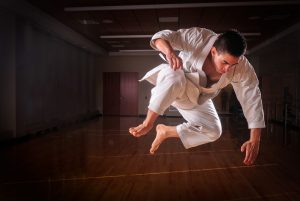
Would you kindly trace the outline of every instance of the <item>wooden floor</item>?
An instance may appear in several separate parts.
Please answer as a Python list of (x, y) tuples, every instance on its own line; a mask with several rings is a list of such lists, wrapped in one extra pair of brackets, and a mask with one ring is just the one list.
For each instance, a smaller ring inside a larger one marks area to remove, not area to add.
[[(102, 200), (113, 201), (153, 201), (157, 200), (184, 201), (194, 200), (209, 201), (251, 201), (268, 200), (273, 201), (300, 200), (300, 184), (299, 159), (297, 152), (282, 147), (264, 136), (259, 157), (255, 165), (251, 166), (244, 166), (242, 162), (244, 155), (239, 151), (241, 143), (249, 137), (245, 122), (228, 117), (222, 117), (223, 135), (219, 140), (209, 144), (186, 150), (178, 139), (170, 139), (161, 145), (156, 155), (149, 155), (149, 149), (155, 134), (153, 130), (149, 135), (137, 139), (128, 134), (128, 127), (138, 124), (143, 120), (137, 117), (103, 117), (74, 127), (44, 134), (10, 146), (0, 148), (0, 201), (14, 200), (21, 201), (71, 200), (90, 201)], [(175, 125), (183, 121), (179, 118), (161, 118), (158, 122)]]

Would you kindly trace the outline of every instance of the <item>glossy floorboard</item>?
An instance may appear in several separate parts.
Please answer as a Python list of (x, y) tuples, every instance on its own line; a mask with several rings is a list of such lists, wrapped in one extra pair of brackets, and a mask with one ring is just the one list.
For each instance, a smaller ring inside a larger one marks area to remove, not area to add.
[[(149, 155), (149, 149), (155, 135), (154, 130), (146, 136), (135, 138), (128, 134), (128, 127), (138, 124), (143, 119), (135, 117), (105, 117), (82, 124), (72, 128), (46, 134), (15, 145), (5, 147), (0, 150), (0, 201), (21, 200), (39, 201), (50, 200), (73, 200), (94, 201), (98, 200), (117, 201), (121, 200), (140, 201), (166, 200), (179, 201), (193, 200), (210, 201), (257, 201), (261, 200), (284, 201), (288, 200), (295, 201), (300, 200), (300, 187), (299, 158), (294, 150), (293, 152), (273, 143), (264, 136), (259, 157), (255, 165), (251, 166), (244, 166), (242, 162), (244, 155), (239, 151), (241, 143), (249, 137), (245, 122), (228, 117), (222, 118), (223, 130), (223, 135), (218, 141), (187, 150), (182, 145), (178, 139), (170, 139), (164, 142), (155, 155)], [(183, 121), (179, 118), (161, 118), (158, 122), (175, 125)]]

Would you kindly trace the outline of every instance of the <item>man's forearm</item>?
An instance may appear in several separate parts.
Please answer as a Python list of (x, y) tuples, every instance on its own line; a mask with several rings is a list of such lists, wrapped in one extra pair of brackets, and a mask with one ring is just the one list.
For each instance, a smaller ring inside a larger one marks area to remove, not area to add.
[(172, 47), (169, 42), (163, 39), (159, 38), (155, 40), (154, 43), (157, 49), (166, 55), (167, 62), (169, 63), (171, 68), (174, 70), (176, 70), (182, 68), (182, 62), (181, 58), (178, 57), (175, 53)]
[(166, 55), (170, 55), (169, 54), (174, 52), (172, 47), (171, 46), (168, 41), (167, 41), (163, 39), (159, 38), (155, 40), (154, 43), (157, 49)]
[(252, 128), (250, 132), (250, 141), (258, 141), (259, 142), (260, 141), (261, 133), (261, 128)]

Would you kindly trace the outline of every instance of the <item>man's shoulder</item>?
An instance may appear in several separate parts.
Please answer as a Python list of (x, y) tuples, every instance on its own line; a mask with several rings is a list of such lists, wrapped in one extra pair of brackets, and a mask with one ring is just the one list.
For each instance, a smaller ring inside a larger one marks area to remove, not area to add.
[(201, 34), (210, 35), (217, 35), (216, 33), (209, 29), (200, 27), (192, 27), (187, 29), (183, 29), (181, 30), (185, 30), (189, 32), (193, 32)]
[(242, 55), (240, 58), (239, 65), (246, 68), (252, 68), (252, 66), (250, 62), (249, 61), (246, 56)]
[(192, 41), (196, 43), (194, 44), (201, 44), (198, 42), (203, 42), (208, 40), (213, 36), (217, 35), (217, 34), (210, 30), (205, 28), (197, 27), (191, 27), (193, 28), (184, 29), (180, 29), (179, 31), (185, 38), (189, 38), (191, 42)]

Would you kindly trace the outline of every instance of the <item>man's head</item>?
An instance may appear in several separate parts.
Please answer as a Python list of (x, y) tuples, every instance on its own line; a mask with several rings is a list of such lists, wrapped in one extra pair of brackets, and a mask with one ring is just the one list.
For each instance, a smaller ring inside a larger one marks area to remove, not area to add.
[(231, 69), (230, 68), (237, 64), (241, 56), (244, 55), (247, 47), (246, 41), (245, 39), (238, 31), (234, 30), (229, 30), (219, 35), (213, 46), (211, 50), (212, 60), (213, 63), (218, 73), (222, 74), (227, 72)]
[(247, 47), (247, 44), (245, 38), (236, 30), (229, 30), (219, 35), (213, 46), (216, 48), (219, 54), (222, 53), (227, 53), (233, 56), (238, 57), (242, 56), (245, 52)]

